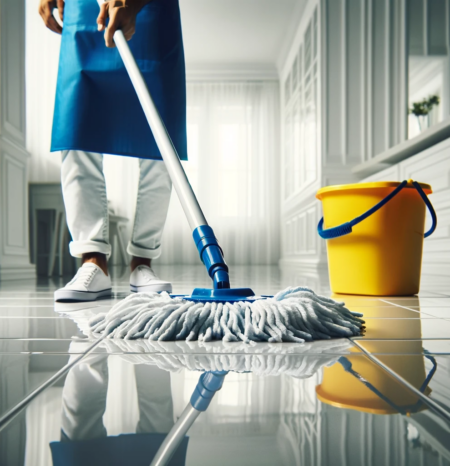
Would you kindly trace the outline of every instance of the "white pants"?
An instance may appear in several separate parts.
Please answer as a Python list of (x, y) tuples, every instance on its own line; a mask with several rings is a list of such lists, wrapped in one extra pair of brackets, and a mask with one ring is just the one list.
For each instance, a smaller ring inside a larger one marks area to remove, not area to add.
[[(70, 252), (72, 256), (79, 257), (86, 253), (98, 252), (110, 257), (111, 249), (109, 238), (108, 209), (105, 180), (103, 172), (103, 154), (71, 150), (62, 152), (63, 161), (61, 170), (62, 188), (68, 226), (73, 240), (70, 244)], [(140, 173), (135, 217), (131, 240), (128, 245), (127, 252), (133, 256), (152, 259), (159, 257), (161, 250), (161, 238), (167, 214), (171, 191), (171, 181), (164, 163), (160, 161), (140, 159)]]
[[(103, 422), (103, 416), (105, 412), (109, 380), (108, 361), (108, 355), (104, 353), (91, 353), (69, 370), (64, 385), (62, 396), (62, 420), (61, 424), (63, 435), (68, 440), (82, 440), (106, 437), (107, 432)], [(139, 419), (135, 429), (136, 433), (168, 433), (174, 424), (170, 373), (152, 365), (141, 365), (134, 365), (139, 413)], [(127, 413), (117, 406), (117, 415), (126, 417)], [(121, 387), (111, 386), (108, 390), (120, 390)], [(78, 356), (71, 356), (70, 362)], [(130, 364), (123, 360), (122, 364)]]

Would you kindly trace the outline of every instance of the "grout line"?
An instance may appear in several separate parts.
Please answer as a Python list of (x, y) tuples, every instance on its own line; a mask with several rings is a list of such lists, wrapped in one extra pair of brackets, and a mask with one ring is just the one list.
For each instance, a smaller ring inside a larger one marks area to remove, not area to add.
[[(60, 319), (66, 320), (70, 320), (74, 321), (74, 319), (70, 317), (71, 316), (66, 313), (58, 313), (53, 316), (39, 315), (41, 314), (33, 315), (28, 314), (18, 315), (6, 315), (1, 313), (1, 310), (0, 313), (0, 319), (47, 319), (62, 320)], [(75, 312), (82, 312), (80, 311), (72, 311)]]
[(0, 305), (0, 308), (46, 308), (51, 307), (53, 306), (47, 305)]
[(399, 308), (406, 309), (411, 311), (420, 313), (421, 312), (414, 309), (412, 309), (409, 307), (403, 306), (383, 299), (381, 301)]
[(448, 422), (450, 422), (450, 412), (441, 406), (436, 402), (422, 393), (418, 390), (406, 380), (368, 351), (362, 346), (357, 343), (356, 344), (360, 349), (372, 362), (376, 364), (397, 380), (399, 382), (415, 394), (433, 411), (437, 414), (442, 417)]
[(74, 320), (67, 316), (54, 316), (56, 317), (50, 316), (29, 316), (31, 315), (20, 316), (14, 315), (16, 316), (6, 316), (0, 315), (0, 319), (42, 319), (63, 320), (68, 320), (74, 322), (72, 321)]
[[(420, 306), (419, 307), (420, 310), (418, 310), (405, 306), (398, 305), (394, 303), (392, 303), (388, 301), (383, 301), (385, 302), (393, 305), (400, 308), (419, 313), (420, 314), (424, 314), (432, 317), (436, 319), (439, 319), (446, 320), (450, 319), (450, 314), (448, 318), (444, 317), (439, 317), (433, 316), (433, 315), (426, 312), (423, 312)], [(431, 308), (429, 307), (433, 308), (433, 306), (424, 306), (424, 308)], [(440, 308), (442, 307), (438, 306), (436, 307)], [(444, 305), (443, 308), (446, 308)]]
[[(54, 306), (48, 305), (0, 305), (0, 308), (12, 309), (13, 308), (25, 308), (29, 309), (40, 308), (50, 308), (54, 309)], [(80, 311), (88, 309), (94, 309), (101, 306), (91, 306), (93, 307), (80, 308), (68, 310), (54, 311), (57, 312), (73, 312)]]
[[(370, 316), (372, 317), (366, 317), (364, 314), (364, 319), (367, 320), (413, 320), (432, 319), (430, 320), (437, 319), (443, 319), (445, 320), (447, 318), (437, 317), (433, 316), (429, 314), (425, 314), (424, 316), (420, 317), (376, 317)], [(448, 318), (450, 319), (450, 315)]]
[[(49, 306), (49, 307), (48, 311), (52, 313), (52, 314), (56, 316), (71, 313), (81, 312), (82, 311), (98, 309), (97, 307), (87, 308), (76, 309), (66, 310), (63, 311), (59, 310), (55, 311), (53, 307)], [(39, 309), (39, 313), (47, 306), (0, 306), (0, 313), (5, 312), (3, 309), (17, 309), (21, 308), (25, 310), (22, 312), (29, 312), (34, 309)], [(13, 312), (17, 312), (19, 311), (15, 311)], [(7, 315), (4, 316), (8, 317)]]
[[(344, 355), (351, 356), (363, 356), (360, 352), (356, 353), (352, 352), (330, 352), (326, 353), (322, 352), (288, 353), (232, 353), (228, 352), (206, 353), (190, 353), (148, 352), (116, 351), (118, 352), (96, 353), (90, 351), (89, 354), (104, 354), (108, 356), (133, 355), (148, 356), (217, 356), (272, 356), (295, 357), (307, 357), (311, 355), (318, 356), (332, 356), (336, 355), (340, 356)], [(64, 355), (72, 356), (73, 355), (85, 355), (85, 353), (56, 351), (51, 352), (45, 351), (26, 351), (4, 352), (0, 351), (0, 355)], [(429, 353), (432, 354), (442, 354), (440, 353)], [(411, 353), (411, 355), (417, 354), (419, 353)]]
[(74, 366), (92, 351), (105, 337), (102, 337), (89, 347), (84, 354), (82, 354), (77, 358), (63, 367), (42, 385), (37, 388), (23, 399), (23, 400), (4, 414), (0, 419), (0, 431), (4, 429), (21, 411), (41, 393), (47, 388), (52, 385), (65, 374)]
[[(0, 288), (0, 296), (3, 295), (7, 295), (11, 294), (12, 295), (16, 295), (19, 293), (27, 293), (27, 292), (38, 295), (47, 294), (52, 294), (57, 288), (53, 290), (39, 291), (31, 291), (27, 288), (25, 289), (20, 289), (15, 291), (13, 290), (9, 291), (3, 290), (3, 292)], [(30, 296), (28, 297), (32, 297), (34, 296)]]
[(435, 292), (429, 291), (429, 293), (432, 293), (436, 295), (437, 296), (421, 296), (420, 294), (417, 296), (424, 298), (429, 298), (427, 297), (436, 298), (450, 298), (450, 295), (448, 294), (443, 293), (439, 292)]
[[(5, 304), (0, 304), (0, 307), (14, 307), (31, 308), (35, 308), (39, 307), (40, 308), (44, 307), (48, 308), (55, 309), (55, 303), (54, 301), (50, 304), (34, 304), (26, 303), (19, 305), (15, 304), (11, 305)], [(98, 300), (94, 305), (92, 302), (88, 302), (82, 304), (89, 306), (85, 307), (75, 308), (71, 310), (77, 310), (92, 309), (101, 306), (105, 306), (108, 304), (97, 304)], [(63, 304), (65, 303), (57, 303), (59, 304)], [(67, 303), (65, 304), (70, 304), (71, 303)], [(92, 304), (93, 305), (89, 305), (87, 304)], [(72, 303), (75, 304), (77, 303)]]
[[(38, 337), (34, 338), (30, 337), (20, 337), (14, 338), (16, 337), (2, 338), (0, 336), (0, 343), (4, 341), (73, 341), (73, 339), (71, 338), (62, 338), (42, 337)], [(78, 340), (81, 341), (88, 341), (88, 339), (84, 340)]]
[(423, 341), (432, 340), (430, 341), (439, 340), (449, 340), (450, 342), (450, 337), (438, 337), (416, 338), (401, 338), (393, 339), (392, 337), (386, 338), (372, 338), (374, 337), (368, 338), (362, 337), (358, 336), (360, 337), (349, 337), (353, 339), (351, 340), (362, 341)]
[(385, 353), (377, 351), (369, 354), (375, 355), (388, 356), (409, 356), (426, 355), (424, 354), (435, 356), (450, 356), (450, 350), (447, 352), (437, 352), (439, 351), (423, 353), (425, 352), (418, 353), (410, 352), (407, 353), (405, 352), (400, 353), (388, 352)]
[[(365, 317), (365, 320), (402, 320), (400, 321), (407, 320), (424, 320), (419, 317)], [(447, 318), (431, 316), (427, 314), (430, 317), (425, 317), (426, 320), (446, 320)]]
[(53, 296), (43, 297), (28, 297), (30, 296), (24, 297), (6, 297), (0, 296), (0, 301), (8, 300), (9, 301), (21, 301), (19, 300), (26, 301), (45, 300), (50, 300), (53, 302), (54, 302), (54, 298)]

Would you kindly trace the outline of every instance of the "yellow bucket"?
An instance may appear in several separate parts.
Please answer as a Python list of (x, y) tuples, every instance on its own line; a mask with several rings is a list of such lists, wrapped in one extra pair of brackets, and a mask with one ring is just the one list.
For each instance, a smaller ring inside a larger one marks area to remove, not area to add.
[[(427, 195), (432, 193), (431, 186), (410, 180), (401, 182), (376, 182), (324, 187), (318, 191), (316, 197), (322, 201), (324, 217), (319, 223), (318, 230), (320, 236), (327, 240), (328, 263), (331, 287), (334, 293), (389, 296), (396, 295), (413, 295), (419, 292), (422, 256), (423, 238), (428, 236), (436, 229), (436, 215)], [(425, 224), (425, 205), (429, 208), (434, 223), (429, 231), (424, 234)]]

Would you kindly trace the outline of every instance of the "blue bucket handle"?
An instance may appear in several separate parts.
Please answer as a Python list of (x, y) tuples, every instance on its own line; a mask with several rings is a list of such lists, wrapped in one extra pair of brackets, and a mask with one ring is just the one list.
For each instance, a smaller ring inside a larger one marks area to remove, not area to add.
[[(324, 239), (331, 239), (340, 237), (352, 233), (352, 227), (358, 224), (377, 211), (382, 207), (401, 191), (408, 183), (408, 180), (404, 180), (398, 187), (377, 204), (363, 214), (348, 222), (342, 224), (338, 226), (326, 229), (323, 229), (324, 218), (322, 217), (318, 225), (318, 234)], [(432, 226), (424, 235), (425, 239), (435, 231), (437, 224), (437, 217), (434, 209), (429, 199), (420, 186), (418, 182), (409, 180), (418, 192), (430, 212), (432, 219)]]
[[(353, 369), (352, 364), (344, 355), (338, 359), (338, 361), (347, 373), (348, 372), (356, 378), (371, 391), (390, 406), (401, 414), (406, 415), (409, 413), (413, 413), (418, 411), (423, 403), (424, 402), (420, 399), (413, 405), (401, 407), (399, 406), (380, 391), (359, 373)], [(432, 367), (426, 377), (419, 390), (423, 395), (426, 389), (434, 375), (437, 369), (437, 363), (434, 357), (425, 350), (424, 351), (424, 357), (430, 360), (432, 364)]]

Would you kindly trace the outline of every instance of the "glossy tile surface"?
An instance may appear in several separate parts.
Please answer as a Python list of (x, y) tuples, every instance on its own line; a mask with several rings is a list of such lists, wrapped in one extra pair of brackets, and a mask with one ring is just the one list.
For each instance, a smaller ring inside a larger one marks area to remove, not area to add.
[(377, 354), (450, 354), (450, 339), (409, 340), (405, 339), (399, 340), (380, 340), (360, 339), (357, 343), (360, 348), (370, 353)]
[[(52, 460), (51, 451), (71, 457), (88, 452), (88, 459), (73, 464), (136, 464), (140, 454), (147, 455), (162, 437), (155, 434), (167, 432), (188, 402), (201, 373), (205, 371), (229, 371), (222, 389), (190, 429), (186, 465), (350, 465), (414, 465), (450, 466), (450, 396), (450, 279), (438, 283), (425, 277), (423, 291), (416, 297), (369, 297), (334, 295), (334, 299), (345, 301), (348, 309), (365, 314), (366, 328), (361, 337), (300, 344), (264, 344), (128, 341), (102, 340), (92, 349), (93, 342), (83, 334), (87, 321), (97, 313), (107, 311), (128, 294), (128, 271), (115, 269), (113, 274), (114, 298), (90, 303), (53, 304), (53, 291), (64, 283), (59, 279), (0, 283), (0, 465), (43, 465), (72, 464), (67, 457)], [(273, 294), (289, 285), (305, 285), (324, 295), (331, 296), (327, 273), (303, 272), (262, 267), (232, 267), (232, 278), (234, 286), (251, 286), (257, 294)], [(175, 293), (187, 293), (197, 286), (210, 286), (203, 267), (166, 267), (158, 268), (160, 275), (172, 281)], [(36, 396), (6, 424), (1, 417), (36, 390)], [(60, 370), (63, 376), (49, 388), (43, 385)], [(124, 452), (128, 452), (128, 461), (116, 463)], [(142, 464), (150, 464), (146, 456)]]
[(0, 413), (0, 419), (11, 409), (43, 384), (67, 364), (70, 357), (66, 354), (55, 355), (47, 354), (0, 354), (1, 382)]
[(37, 354), (45, 353), (46, 354), (67, 354), (70, 352), (70, 348), (73, 341), (72, 339), (42, 338), (27, 338), (25, 339), (4, 339), (0, 340), (0, 354), (12, 354), (16, 353)]
[(449, 338), (450, 334), (450, 320), (448, 320), (428, 318), (410, 319), (393, 319), (371, 318), (365, 318), (366, 328), (364, 335), (352, 338), (357, 340), (362, 339), (430, 339), (434, 338), (441, 339)]
[(68, 318), (52, 317), (43, 318), (29, 317), (4, 317), (0, 319), (0, 339), (36, 338), (70, 338), (73, 336), (82, 336), (75, 322)]
[[(355, 354), (346, 359), (368, 380), (382, 388), (396, 408), (381, 399), (352, 375), (346, 372), (339, 361), (327, 366), (318, 364), (312, 374), (301, 370), (293, 375), (283, 370), (269, 376), (253, 373), (228, 373), (226, 382), (205, 413), (200, 416), (190, 430), (186, 461), (187, 465), (312, 465), (419, 465), (422, 458), (429, 465), (450, 465), (443, 445), (429, 443), (431, 423), (440, 422), (437, 417), (418, 401), (418, 397), (395, 379), (376, 367), (366, 356)], [(127, 465), (142, 464), (132, 461), (143, 452), (137, 451), (135, 442), (143, 435), (148, 445), (155, 442), (155, 433), (167, 432), (188, 402), (199, 373), (185, 369), (168, 371), (144, 362), (137, 357), (93, 354), (88, 356), (68, 372), (63, 384), (49, 388), (29, 404), (25, 412), (0, 432), (0, 441), (5, 447), (2, 452), (3, 458), (24, 464), (31, 454), (37, 464), (52, 465), (50, 445), (62, 455), (64, 462), (52, 464), (71, 464), (74, 447), (80, 456), (84, 451), (91, 459), (100, 452), (102, 460), (97, 465), (115, 464), (120, 434), (127, 434), (127, 445), (120, 444), (121, 453), (128, 455)], [(409, 418), (398, 412), (410, 408)], [(7, 443), (6, 438), (16, 436), (15, 443)], [(301, 372), (309, 378), (299, 378)], [(147, 445), (143, 453), (151, 450)], [(341, 383), (335, 383), (338, 375)]]
[(415, 392), (423, 394), (425, 398), (435, 402), (442, 410), (444, 415), (448, 416), (447, 421), (450, 421), (450, 355), (440, 354), (430, 354), (426, 353), (421, 355), (403, 354), (377, 354), (373, 356), (373, 362), (379, 361), (383, 365), (394, 372), (400, 381), (404, 381), (414, 388)]

